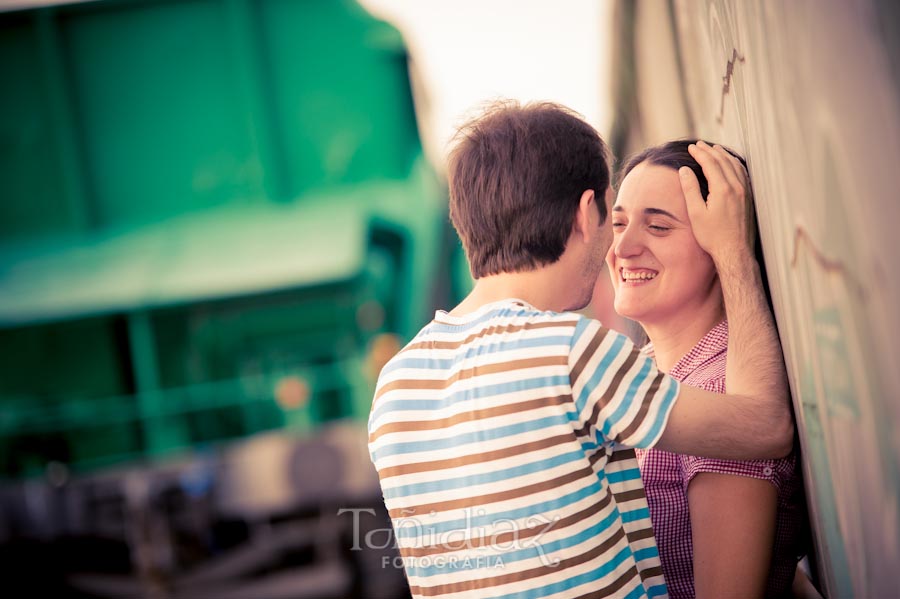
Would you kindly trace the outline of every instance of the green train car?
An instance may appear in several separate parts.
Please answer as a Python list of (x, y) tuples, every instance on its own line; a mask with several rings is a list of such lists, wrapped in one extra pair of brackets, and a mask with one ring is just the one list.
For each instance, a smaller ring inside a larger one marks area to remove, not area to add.
[(364, 421), (371, 399), (371, 361), (419, 329), (447, 284), (438, 279), (447, 238), (445, 189), (424, 160), (410, 91), (406, 52), (398, 32), (351, 2), (270, 0), (138, 1), (121, 0), (62, 5), (0, 13), (0, 197), (0, 476), (16, 479), (45, 473), (48, 463), (79, 472), (159, 456), (275, 428), (314, 432), (323, 422), (349, 417)]
[[(379, 367), (450, 298), (453, 284), (444, 265), (458, 248), (447, 219), (446, 188), (424, 157), (411, 93), (406, 49), (398, 32), (348, 0), (103, 0), (32, 7), (0, 13), (0, 365), (0, 566), (5, 593), (49, 596), (382, 597), (407, 596), (402, 570), (380, 564), (395, 557), (393, 547), (351, 552), (352, 535), (389, 526), (365, 447), (365, 424)], [(337, 515), (359, 506), (356, 518)]]

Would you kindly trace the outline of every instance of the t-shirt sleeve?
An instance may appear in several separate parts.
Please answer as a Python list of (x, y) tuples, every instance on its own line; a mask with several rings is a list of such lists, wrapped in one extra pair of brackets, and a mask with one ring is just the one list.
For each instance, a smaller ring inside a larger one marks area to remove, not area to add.
[(660, 438), (679, 392), (678, 382), (657, 369), (652, 359), (642, 354), (627, 337), (601, 326), (599, 322), (583, 317), (576, 327), (569, 356), (570, 381), (579, 421), (593, 432), (598, 442), (610, 442), (632, 447), (651, 448)]

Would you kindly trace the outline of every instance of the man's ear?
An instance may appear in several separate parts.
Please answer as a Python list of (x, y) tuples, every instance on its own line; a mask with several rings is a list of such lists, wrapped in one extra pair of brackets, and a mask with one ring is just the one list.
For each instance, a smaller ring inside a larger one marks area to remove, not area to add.
[(598, 234), (599, 218), (599, 211), (597, 206), (595, 206), (596, 200), (595, 194), (593, 190), (589, 189), (584, 191), (580, 199), (573, 226), (573, 232), (579, 235), (586, 243), (592, 241), (594, 235)]

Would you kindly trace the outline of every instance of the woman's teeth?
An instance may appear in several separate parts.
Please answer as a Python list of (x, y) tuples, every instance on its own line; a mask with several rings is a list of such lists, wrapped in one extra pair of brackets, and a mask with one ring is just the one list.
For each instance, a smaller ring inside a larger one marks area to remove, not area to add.
[(649, 280), (655, 278), (657, 273), (645, 272), (624, 272), (623, 270), (622, 275), (623, 280), (627, 281), (644, 280)]

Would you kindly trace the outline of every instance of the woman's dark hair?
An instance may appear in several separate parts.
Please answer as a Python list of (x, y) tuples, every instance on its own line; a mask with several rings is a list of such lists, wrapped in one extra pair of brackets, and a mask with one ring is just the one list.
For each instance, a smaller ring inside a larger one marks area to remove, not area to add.
[[(685, 166), (691, 169), (697, 177), (703, 201), (707, 200), (709, 193), (708, 182), (699, 163), (691, 155), (688, 150), (689, 145), (697, 143), (697, 139), (681, 139), (650, 147), (628, 158), (620, 170), (616, 179), (616, 188), (620, 187), (623, 180), (634, 168), (645, 162), (657, 166), (669, 167), (676, 171)], [(760, 268), (764, 290), (770, 309), (772, 309), (771, 297), (758, 226), (756, 227), (754, 243), (755, 255)], [(729, 148), (722, 146), (726, 151), (739, 160), (742, 165), (747, 169), (747, 164), (743, 157)], [(714, 145), (704, 140), (709, 146)]]
[[(669, 141), (660, 145), (647, 148), (628, 158), (624, 165), (620, 170), (617, 182), (617, 188), (632, 169), (642, 163), (647, 162), (653, 165), (668, 167), (676, 171), (683, 166), (688, 166), (694, 173), (699, 181), (702, 198), (706, 201), (709, 193), (708, 182), (700, 165), (688, 151), (688, 146), (700, 140), (688, 139)], [(728, 148), (723, 146), (726, 151), (740, 161), (743, 166), (747, 168), (746, 162), (739, 154)], [(710, 146), (714, 144), (707, 142)]]

